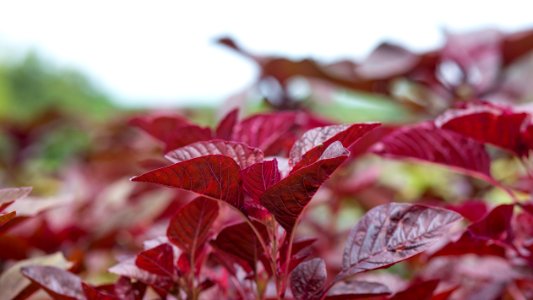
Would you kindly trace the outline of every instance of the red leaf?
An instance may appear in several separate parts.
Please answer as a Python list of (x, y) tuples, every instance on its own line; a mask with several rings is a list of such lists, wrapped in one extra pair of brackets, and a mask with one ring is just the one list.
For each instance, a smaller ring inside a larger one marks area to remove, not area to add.
[(174, 163), (185, 161), (202, 156), (213, 155), (223, 155), (234, 159), (241, 169), (246, 168), (256, 163), (263, 161), (263, 154), (261, 150), (247, 146), (246, 144), (219, 140), (212, 140), (208, 141), (201, 141), (176, 149), (166, 154), (165, 157)]
[(116, 296), (105, 293), (98, 290), (97, 289), (82, 282), (82, 288), (87, 300), (119, 300)]
[[(313, 238), (311, 239), (306, 239), (294, 241), (292, 243), (292, 256), (289, 263), (290, 263), (288, 270), (289, 272), (293, 270), (297, 265), (308, 257), (308, 256), (312, 254), (310, 247), (317, 240)], [(280, 253), (280, 258), (278, 263), (283, 270), (287, 261), (287, 254), (289, 242), (289, 239), (284, 239), (282, 246), (279, 251)]]
[[(362, 123), (363, 124), (341, 125), (333, 125), (315, 128), (304, 133), (294, 144), (290, 152), (289, 159), (289, 165), (294, 167), (293, 171), (310, 164), (316, 161), (327, 147), (335, 141), (340, 141), (344, 147), (348, 148), (350, 146), (376, 127), (380, 125), (379, 123), (370, 123), (366, 124)], [(313, 149), (315, 151), (309, 151)]]
[(449, 205), (444, 208), (446, 208), (457, 212), (461, 214), (465, 218), (472, 222), (476, 222), (486, 216), (488, 212), (488, 207), (486, 203), (482, 200), (477, 200), (468, 200), (462, 203), (455, 205)]
[(496, 207), (485, 217), (481, 220), (469, 226), (468, 230), (475, 236), (479, 238), (490, 239), (499, 240), (497, 239), (502, 239), (502, 235), (507, 234), (508, 238), (511, 233), (511, 222), (513, 214), (514, 205), (501, 205)]
[[(163, 291), (168, 291), (172, 287), (173, 283), (172, 279), (166, 276), (161, 276), (144, 270), (136, 266), (135, 259), (131, 258), (123, 261), (109, 269), (109, 272), (126, 277), (137, 280)], [(141, 288), (139, 288), (129, 283), (128, 279), (124, 278), (124, 282), (119, 280), (115, 287), (115, 292), (121, 299), (120, 295), (127, 294), (135, 294), (143, 292)]]
[(16, 213), (17, 212), (13, 211), (5, 214), (0, 214), (0, 227), (2, 226), (11, 220), (16, 217)]
[(477, 255), (482, 256), (488, 255), (493, 256), (505, 257), (506, 249), (502, 245), (498, 245), (479, 238), (474, 236), (470, 231), (466, 231), (459, 240), (450, 243), (432, 255), (432, 257), (443, 256), (455, 256), (473, 253)]
[(236, 108), (229, 112), (220, 122), (217, 127), (215, 131), (216, 133), (216, 137), (222, 139), (226, 140), (230, 140), (232, 136), (235, 125), (237, 124), (239, 112), (238, 108)]
[(183, 189), (195, 192), (202, 195), (225, 201), (237, 207), (241, 206), (241, 200), (242, 196), (240, 192), (239, 183), (240, 171), (239, 167), (232, 158), (220, 155), (208, 155), (177, 163), (163, 168), (157, 169), (133, 178), (132, 181), (139, 182), (149, 182)]
[(440, 127), (446, 129), (451, 130), (484, 143), (489, 143), (502, 148), (516, 153), (520, 155), (525, 154), (526, 149), (522, 141), (522, 129), (524, 124), (529, 118), (529, 114), (525, 113), (516, 113), (504, 108), (489, 104), (468, 105), (465, 109), (456, 109), (447, 111), (445, 114), (435, 120), (435, 124)]
[(168, 277), (173, 278), (174, 274), (174, 259), (172, 246), (168, 244), (164, 243), (154, 248), (147, 250), (143, 251), (137, 255), (135, 263), (140, 268), (149, 272), (159, 275)]
[(133, 118), (130, 123), (142, 129), (165, 144), (165, 152), (187, 145), (191, 143), (203, 140), (208, 140), (212, 138), (211, 129), (198, 126), (190, 123), (184, 118), (178, 115), (156, 115), (154, 116)]
[(281, 175), (278, 168), (277, 160), (273, 158), (273, 160), (257, 163), (241, 171), (243, 190), (249, 194), (252, 198), (258, 200), (263, 193), (269, 188), (273, 185), (280, 181)]
[(301, 213), (319, 188), (340, 165), (348, 156), (348, 151), (338, 141), (329, 146), (318, 161), (308, 166), (294, 172), (265, 191), (260, 200), (261, 204), (267, 208), (275, 217), (279, 224), (284, 227), (287, 232), (291, 232)]
[(470, 175), (475, 175), (491, 182), (490, 167), (490, 159), (483, 145), (476, 141), (451, 131), (431, 127), (427, 124), (421, 124), (416, 126), (402, 128), (385, 137), (382, 141), (373, 147), (373, 152), (386, 157), (399, 158), (410, 158), (443, 165), (450, 167), (454, 167)]
[(334, 285), (329, 291), (326, 298), (328, 300), (341, 300), (364, 299), (368, 299), (373, 297), (389, 295), (391, 292), (388, 287), (380, 283), (375, 282), (359, 281), (352, 281), (348, 282), (340, 282)]
[(393, 296), (388, 299), (392, 300), (414, 300), (412, 299), (421, 300), (431, 300), (433, 294), (439, 283), (439, 280), (430, 280), (426, 281), (412, 285), (403, 291), (397, 293)]
[(79, 277), (71, 273), (55, 267), (49, 266), (29, 266), (21, 268), (22, 274), (45, 290), (50, 295), (55, 299), (62, 300), (68, 300), (85, 299), (84, 294), (82, 290), (81, 281)]
[(376, 207), (366, 213), (363, 217), (351, 231), (347, 240), (343, 256), (343, 265), (340, 277), (350, 276), (365, 271), (386, 267), (404, 260), (426, 250), (438, 239), (446, 233), (449, 225), (461, 219), (460, 214), (441, 208), (433, 208), (420, 205), (414, 205), (395, 203), (391, 203)]
[(307, 300), (320, 299), (327, 279), (327, 275), (326, 266), (324, 260), (319, 258), (315, 258), (304, 262), (298, 265), (292, 272), (290, 278), (290, 285), (293, 295), (296, 300)]
[[(225, 227), (218, 235), (216, 239), (211, 242), (214, 247), (238, 258), (246, 263), (245, 267), (249, 267), (250, 269), (255, 271), (257, 262), (264, 253), (261, 244), (253, 230), (248, 223), (245, 222)], [(268, 243), (268, 233), (266, 228), (261, 222), (252, 221), (253, 226), (255, 227), (266, 243)]]
[(209, 231), (213, 223), (217, 217), (219, 208), (217, 202), (203, 197), (198, 197), (180, 209), (171, 219), (167, 231), (167, 235), (170, 241), (184, 251), (191, 254), (194, 253), (203, 246), (209, 236)]

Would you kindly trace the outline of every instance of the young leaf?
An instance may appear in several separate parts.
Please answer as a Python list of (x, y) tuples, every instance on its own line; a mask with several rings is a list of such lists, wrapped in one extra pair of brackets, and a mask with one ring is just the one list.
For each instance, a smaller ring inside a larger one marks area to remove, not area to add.
[(232, 136), (235, 125), (237, 124), (239, 112), (238, 108), (232, 110), (221, 120), (216, 129), (215, 132), (216, 137), (225, 140), (230, 140)]
[(213, 155), (222, 155), (227, 156), (235, 160), (242, 170), (256, 163), (263, 161), (263, 154), (261, 150), (247, 146), (246, 144), (219, 140), (210, 140), (208, 141), (201, 141), (176, 149), (166, 154), (165, 157), (174, 163), (185, 161), (202, 156)]
[(198, 197), (180, 209), (171, 219), (167, 231), (167, 235), (170, 241), (187, 253), (194, 253), (203, 246), (209, 236), (209, 231), (218, 214), (219, 208), (217, 202), (204, 197)]
[[(341, 142), (343, 146), (347, 148), (380, 124), (376, 123), (360, 123), (362, 124), (342, 125), (333, 125), (315, 128), (307, 131), (294, 143), (289, 155), (289, 165), (294, 167), (293, 170), (298, 169), (315, 161), (319, 158), (323, 151), (331, 144), (336, 141)], [(301, 160), (303, 160), (307, 163), (295, 167)], [(310, 153), (310, 150), (319, 146), (320, 150), (314, 151)]]
[[(244, 222), (225, 227), (211, 243), (214, 247), (238, 258), (246, 262), (246, 266), (255, 271), (256, 267), (256, 264), (264, 253), (263, 249), (255, 233), (248, 223)], [(251, 222), (265, 242), (268, 243), (268, 233), (266, 227), (262, 223), (255, 221)]]
[(27, 266), (21, 268), (22, 274), (45, 290), (50, 295), (55, 299), (62, 300), (70, 300), (85, 299), (81, 284), (82, 282), (78, 276), (64, 270), (50, 266)]
[(425, 250), (440, 237), (445, 234), (449, 226), (462, 218), (459, 214), (445, 209), (428, 207), (420, 205), (415, 205), (395, 203), (391, 203), (376, 207), (366, 213), (349, 234), (344, 251), (342, 271), (338, 278), (350, 276), (365, 271), (386, 267), (404, 260)]
[(154, 248), (147, 250), (143, 251), (137, 255), (135, 262), (138, 267), (149, 272), (162, 276), (173, 278), (174, 274), (174, 259), (172, 246), (168, 244), (164, 243)]
[(278, 168), (278, 164), (276, 159), (273, 160), (261, 162), (254, 164), (247, 168), (241, 171), (242, 183), (243, 190), (249, 194), (253, 199), (259, 200), (262, 194), (269, 188), (273, 185), (280, 181), (281, 175)]
[(405, 127), (395, 131), (373, 147), (373, 152), (386, 157), (399, 158), (410, 158), (457, 168), (470, 175), (476, 175), (484, 179), (490, 179), (490, 159), (483, 145), (476, 141), (451, 131), (432, 127), (427, 124), (422, 124), (417, 126)]
[(221, 155), (208, 155), (177, 163), (169, 166), (154, 170), (133, 178), (132, 181), (154, 183), (174, 187), (195, 192), (202, 195), (227, 202), (237, 207), (241, 207), (241, 196), (239, 184), (240, 170), (237, 164), (232, 158)]
[(299, 264), (292, 272), (290, 278), (290, 285), (293, 295), (296, 300), (307, 300), (320, 299), (327, 279), (327, 275), (326, 266), (324, 260), (319, 258), (315, 258)]
[(509, 110), (493, 105), (487, 104), (485, 105), (473, 105), (469, 106), (464, 109), (456, 109), (450, 110), (435, 120), (435, 124), (441, 128), (448, 129), (479, 141), (483, 143), (489, 143), (499, 147), (516, 153), (520, 155), (525, 153), (526, 149), (522, 139), (522, 129), (524, 124), (529, 118), (529, 114), (525, 113), (516, 113)]
[(391, 292), (388, 287), (380, 283), (375, 282), (359, 281), (350, 281), (348, 282), (340, 282), (336, 284), (328, 291), (326, 299), (329, 300), (342, 300), (363, 299), (367, 299), (379, 296), (384, 296), (390, 294)]
[(278, 222), (287, 232), (291, 232), (299, 216), (319, 188), (340, 165), (348, 156), (348, 151), (344, 148), (340, 142), (335, 142), (329, 146), (318, 161), (291, 174), (266, 190), (260, 199), (261, 204), (269, 210), (275, 217)]

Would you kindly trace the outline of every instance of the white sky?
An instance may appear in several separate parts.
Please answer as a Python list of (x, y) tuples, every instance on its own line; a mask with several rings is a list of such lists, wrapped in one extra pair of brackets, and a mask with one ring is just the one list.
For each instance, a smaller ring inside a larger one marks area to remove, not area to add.
[(220, 35), (231, 35), (247, 48), (262, 53), (273, 53), (298, 57), (312, 57), (324, 60), (340, 58), (361, 58), (382, 40), (396, 41), (412, 49), (421, 50), (436, 47), (442, 40), (442, 29), (465, 30), (491, 26), (507, 30), (519, 30), (533, 27), (533, 2), (521, 0), (492, 1), (407, 1), (378, 0), (366, 1), (300, 1), (280, 0), (260, 1), (144, 1), (0, 0), (0, 50), (9, 44), (11, 50), (35, 48), (58, 63), (77, 67), (86, 72), (120, 101), (132, 105), (153, 105), (164, 106), (195, 102), (219, 102), (251, 83), (257, 71), (250, 62), (211, 42)]

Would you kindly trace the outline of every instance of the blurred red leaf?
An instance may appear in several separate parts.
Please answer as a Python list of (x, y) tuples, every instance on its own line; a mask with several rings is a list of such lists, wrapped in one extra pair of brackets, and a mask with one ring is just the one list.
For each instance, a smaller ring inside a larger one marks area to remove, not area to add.
[(320, 187), (341, 164), (345, 161), (348, 156), (348, 151), (342, 146), (340, 142), (335, 142), (328, 147), (321, 158), (318, 161), (291, 174), (266, 190), (260, 198), (261, 203), (273, 214), (278, 222), (287, 232), (291, 232), (303, 210)]
[(219, 140), (210, 140), (208, 141), (201, 141), (176, 149), (166, 154), (165, 157), (174, 163), (185, 161), (202, 156), (213, 155), (223, 155), (232, 158), (240, 167), (242, 169), (246, 168), (256, 163), (263, 161), (263, 154), (261, 150), (247, 146), (246, 144)]
[(346, 244), (343, 257), (342, 271), (339, 277), (345, 277), (366, 271), (386, 267), (409, 258), (427, 249), (438, 239), (445, 235), (447, 230), (451, 224), (461, 219), (460, 215), (450, 210), (428, 207), (420, 205), (414, 205), (395, 203), (391, 203), (376, 207), (366, 213), (349, 234)]
[(430, 280), (414, 284), (410, 286), (406, 289), (393, 295), (393, 296), (388, 299), (392, 300), (414, 300), (412, 299), (421, 300), (431, 300), (434, 292), (437, 287), (439, 283), (439, 280)]
[(220, 121), (215, 131), (215, 133), (216, 137), (225, 140), (230, 140), (232, 136), (234, 128), (238, 121), (239, 110), (237, 109), (233, 109)]
[(498, 206), (491, 210), (489, 214), (482, 219), (475, 223), (474, 223), (467, 228), (475, 236), (481, 238), (499, 240), (497, 239), (502, 239), (502, 235), (507, 234), (509, 238), (512, 230), (511, 226), (511, 222), (513, 215), (514, 205), (508, 204)]
[(489, 210), (486, 201), (473, 199), (472, 200), (468, 200), (456, 205), (447, 205), (445, 208), (455, 211), (462, 215), (465, 218), (472, 222), (476, 222), (478, 221), (487, 215)]
[(329, 291), (326, 298), (328, 300), (340, 300), (363, 299), (374, 299), (380, 296), (384, 298), (383, 296), (389, 295), (391, 292), (388, 287), (383, 284), (375, 282), (359, 281), (351, 281), (347, 282), (340, 282), (334, 285)]
[(25, 197), (28, 196), (32, 189), (31, 187), (21, 187), (17, 188), (4, 188), (0, 189), (0, 205), (4, 208), (5, 208), (5, 204), (12, 202)]
[(171, 219), (167, 231), (167, 235), (170, 241), (187, 253), (192, 254), (194, 253), (203, 246), (209, 236), (209, 232), (213, 223), (217, 219), (219, 208), (217, 202), (203, 197), (198, 197), (180, 209)]
[(21, 270), (22, 274), (45, 290), (50, 295), (55, 299), (60, 300), (72, 300), (85, 299), (81, 284), (82, 282), (78, 276), (64, 270), (51, 266), (37, 266), (30, 266), (22, 267)]
[(240, 168), (232, 158), (221, 155), (208, 155), (177, 163), (169, 166), (154, 170), (133, 178), (132, 181), (154, 183), (174, 187), (195, 192), (199, 194), (224, 201), (229, 203), (236, 207), (240, 208), (242, 195), (239, 188)]
[(290, 285), (292, 293), (296, 300), (307, 300), (320, 299), (327, 279), (327, 272), (324, 260), (319, 258), (316, 258), (300, 263), (292, 272), (290, 276)]
[(409, 158), (442, 165), (454, 168), (464, 172), (470, 175), (475, 175), (488, 181), (492, 181), (490, 173), (490, 158), (483, 145), (476, 141), (454, 132), (442, 129), (434, 128), (427, 124), (420, 124), (420, 125), (404, 127), (393, 132), (373, 147), (373, 152), (382, 156), (394, 158)]
[(14, 211), (11, 212), (3, 214), (0, 214), (0, 227), (2, 226), (11, 220), (16, 217), (16, 212)]

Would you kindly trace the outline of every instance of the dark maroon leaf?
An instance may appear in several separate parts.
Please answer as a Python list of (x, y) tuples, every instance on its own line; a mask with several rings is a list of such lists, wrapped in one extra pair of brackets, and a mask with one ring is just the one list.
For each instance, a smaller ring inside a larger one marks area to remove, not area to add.
[(430, 280), (411, 285), (403, 291), (397, 293), (388, 299), (393, 300), (414, 300), (412, 299), (421, 300), (431, 300), (433, 294), (439, 283), (439, 280)]
[[(216, 239), (211, 244), (216, 248), (234, 256), (246, 263), (245, 267), (255, 271), (256, 267), (256, 264), (264, 253), (262, 246), (258, 238), (248, 223), (245, 222), (225, 227), (218, 235)], [(267, 244), (268, 242), (268, 233), (266, 228), (261, 222), (252, 221), (253, 225)]]
[(305, 207), (319, 188), (340, 165), (348, 156), (348, 151), (342, 146), (340, 142), (335, 142), (329, 146), (318, 161), (293, 173), (268, 189), (260, 198), (261, 204), (267, 208), (275, 217), (279, 224), (284, 227), (287, 232), (291, 232), (299, 217)]
[(259, 200), (260, 196), (269, 188), (273, 185), (280, 181), (281, 175), (278, 166), (277, 160), (273, 158), (273, 160), (256, 163), (245, 169), (241, 171), (242, 181), (242, 186), (245, 191), (254, 199)]
[(494, 208), (486, 217), (479, 221), (469, 226), (468, 230), (475, 236), (480, 238), (491, 239), (496, 239), (494, 240), (502, 239), (502, 235), (507, 234), (509, 235), (511, 231), (511, 222), (513, 214), (514, 206), (509, 204), (507, 205), (501, 205)]
[(232, 158), (220, 155), (208, 155), (177, 163), (163, 168), (157, 169), (133, 178), (132, 181), (139, 182), (149, 182), (183, 189), (195, 192), (199, 194), (221, 200), (229, 203), (237, 207), (241, 207), (241, 200), (242, 196), (240, 192), (239, 183), (240, 171), (239, 167)]
[(198, 126), (190, 123), (184, 118), (178, 115), (154, 115), (156, 116), (140, 117), (132, 119), (130, 123), (140, 128), (165, 144), (165, 152), (199, 141), (212, 139), (211, 129)]
[(137, 255), (135, 263), (140, 268), (147, 271), (158, 275), (170, 277), (172, 278), (174, 275), (174, 259), (172, 246), (168, 244), (164, 243), (154, 248), (147, 250), (143, 251)]
[(493, 105), (481, 103), (477, 105), (471, 105), (463, 109), (456, 109), (450, 110), (434, 121), (439, 127), (457, 132), (463, 135), (477, 140), (483, 143), (489, 143), (521, 155), (525, 153), (524, 147), (522, 140), (522, 130), (524, 122), (528, 119), (529, 114), (525, 113), (516, 113), (509, 110)]
[(319, 258), (315, 258), (301, 263), (292, 271), (290, 278), (290, 286), (294, 297), (298, 300), (307, 300), (320, 299), (327, 279), (327, 272), (324, 260)]
[(64, 300), (72, 300), (85, 299), (81, 284), (81, 281), (79, 277), (67, 271), (51, 266), (29, 266), (21, 268), (21, 271), (23, 275), (42, 288), (55, 299)]
[(238, 109), (233, 109), (221, 120), (217, 127), (215, 131), (216, 133), (216, 137), (222, 139), (226, 140), (230, 140), (232, 136), (234, 128), (237, 123), (238, 119), (239, 111)]
[(386, 267), (411, 257), (425, 250), (445, 234), (451, 224), (461, 219), (460, 215), (452, 211), (440, 208), (435, 208), (418, 205), (391, 203), (376, 207), (366, 213), (363, 217), (351, 231), (347, 240), (343, 256), (343, 265), (340, 277), (350, 276), (361, 272)]
[[(317, 241), (313, 238), (311, 239), (306, 239), (293, 241), (292, 246), (292, 252), (288, 270), (290, 272), (301, 262), (305, 260), (308, 256), (312, 254), (311, 245)], [(289, 239), (285, 239), (280, 250), (280, 259), (278, 263), (284, 270), (287, 259), (287, 254), (289, 242)]]
[(326, 298), (328, 300), (339, 300), (362, 299), (367, 299), (371, 297), (382, 296), (389, 295), (391, 292), (388, 287), (380, 283), (375, 282), (359, 281), (351, 281), (349, 282), (340, 282), (334, 285), (329, 291)]
[(263, 154), (261, 150), (247, 146), (246, 144), (219, 140), (210, 140), (208, 141), (201, 141), (176, 149), (166, 154), (165, 157), (174, 163), (190, 160), (198, 157), (210, 155), (222, 155), (227, 156), (235, 160), (242, 170), (252, 165), (263, 161)]
[(203, 197), (198, 197), (179, 210), (170, 221), (167, 231), (167, 235), (170, 241), (184, 251), (191, 254), (194, 253), (203, 246), (209, 236), (209, 232), (213, 223), (217, 218), (219, 208), (217, 202)]
[[(315, 128), (312, 129), (304, 133), (294, 144), (290, 152), (289, 159), (289, 165), (294, 166), (293, 171), (310, 164), (316, 161), (327, 147), (335, 141), (340, 141), (343, 146), (347, 148), (376, 127), (379, 126), (379, 123), (360, 123), (362, 124), (342, 125), (333, 125)], [(317, 148), (317, 150), (310, 152), (312, 148)], [(301, 161), (305, 162), (302, 164), (298, 163)]]
[(399, 129), (387, 136), (379, 143), (373, 147), (373, 152), (386, 157), (399, 158), (409, 158), (439, 164), (458, 169), (468, 174), (477, 176), (490, 181), (490, 159), (483, 145), (476, 141), (451, 131), (442, 129), (434, 128), (427, 124), (421, 124), (416, 126), (406, 127)]

